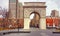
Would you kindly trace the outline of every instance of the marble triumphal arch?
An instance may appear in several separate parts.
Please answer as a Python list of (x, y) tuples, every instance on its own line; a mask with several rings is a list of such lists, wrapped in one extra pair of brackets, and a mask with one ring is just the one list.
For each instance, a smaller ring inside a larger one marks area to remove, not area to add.
[(46, 29), (46, 9), (45, 2), (25, 2), (25, 5), (23, 6), (24, 18), (24, 29), (29, 29), (30, 27), (29, 28), (30, 23), (29, 25), (30, 21), (30, 14), (34, 11), (38, 13), (39, 13), (40, 17), (40, 21), (39, 28), (42, 29)]

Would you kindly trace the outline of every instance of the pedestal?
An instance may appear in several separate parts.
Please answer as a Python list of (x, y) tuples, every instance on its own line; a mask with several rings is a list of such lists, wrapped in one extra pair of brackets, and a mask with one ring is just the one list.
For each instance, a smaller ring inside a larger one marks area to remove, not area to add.
[(28, 18), (24, 18), (24, 29), (30, 29), (30, 19)]
[(40, 29), (46, 29), (46, 18), (40, 18)]

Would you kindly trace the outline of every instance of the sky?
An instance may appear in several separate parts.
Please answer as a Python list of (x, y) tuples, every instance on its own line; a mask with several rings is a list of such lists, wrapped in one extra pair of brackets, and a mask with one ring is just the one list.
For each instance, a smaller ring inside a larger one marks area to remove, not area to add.
[[(60, 0), (19, 0), (19, 2), (22, 2), (23, 3), (23, 2), (46, 2), (46, 6), (48, 7), (46, 8), (46, 16), (50, 16), (51, 10), (55, 9), (55, 10), (58, 10), (59, 11), (59, 14), (60, 14), (60, 2), (59, 2)], [(1, 7), (8, 9), (9, 4), (8, 3), (9, 3), (9, 0), (0, 0), (0, 5)], [(60, 15), (59, 16), (60, 16)]]

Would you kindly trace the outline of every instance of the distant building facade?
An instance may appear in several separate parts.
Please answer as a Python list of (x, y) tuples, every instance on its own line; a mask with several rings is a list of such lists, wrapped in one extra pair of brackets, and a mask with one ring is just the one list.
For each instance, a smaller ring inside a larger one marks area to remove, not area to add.
[(10, 12), (9, 17), (10, 19), (15, 18), (16, 18), (17, 14), (16, 16), (17, 12), (17, 10), (18, 0), (9, 0), (9, 14)]
[(51, 15), (47, 17), (46, 15), (46, 22), (47, 26), (52, 27), (57, 27), (59, 24), (59, 19), (60, 21), (59, 17), (60, 19), (59, 15), (59, 11), (56, 10), (52, 10), (51, 13)]
[(59, 11), (55, 10), (52, 10), (51, 13), (51, 17), (59, 17)]

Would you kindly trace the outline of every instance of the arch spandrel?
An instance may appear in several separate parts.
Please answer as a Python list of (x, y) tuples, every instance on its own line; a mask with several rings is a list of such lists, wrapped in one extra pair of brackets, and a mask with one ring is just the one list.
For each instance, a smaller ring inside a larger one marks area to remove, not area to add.
[[(45, 17), (45, 12), (46, 14), (45, 10), (44, 10), (40, 8), (34, 8), (36, 9), (32, 8), (24, 8), (24, 16), (25, 18), (29, 18), (30, 14), (34, 11), (40, 14), (42, 16), (40, 17)], [(43, 14), (43, 12), (44, 12), (44, 13)]]
[(24, 18), (29, 18), (30, 17), (30, 13), (32, 13), (33, 9), (34, 8), (24, 8)]

